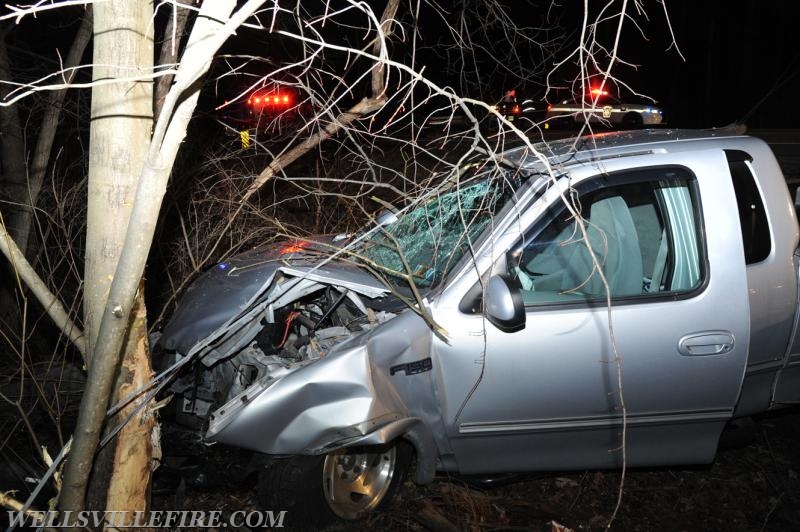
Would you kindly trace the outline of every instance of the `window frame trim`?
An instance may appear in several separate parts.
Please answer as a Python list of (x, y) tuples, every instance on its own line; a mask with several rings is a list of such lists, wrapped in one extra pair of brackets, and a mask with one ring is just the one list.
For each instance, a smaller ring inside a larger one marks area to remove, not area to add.
[[(692, 196), (697, 235), (698, 236), (700, 281), (696, 287), (687, 291), (673, 291), (610, 297), (611, 306), (625, 306), (637, 304), (688, 300), (701, 295), (707, 288), (710, 283), (711, 272), (708, 254), (702, 198), (697, 176), (689, 167), (676, 164), (667, 164), (635, 168), (603, 173), (587, 178), (572, 189), (576, 192), (578, 200), (586, 194), (597, 190), (630, 184), (658, 181), (652, 177), (642, 178), (641, 174), (667, 169), (677, 170), (685, 174), (689, 183), (689, 189)], [(608, 308), (608, 297), (587, 299), (578, 299), (530, 304), (525, 304), (525, 313), (556, 310)], [(521, 240), (533, 241), (553, 221), (566, 209), (560, 197), (537, 219), (509, 249), (503, 258), (508, 269), (508, 253), (513, 249), (517, 249)]]

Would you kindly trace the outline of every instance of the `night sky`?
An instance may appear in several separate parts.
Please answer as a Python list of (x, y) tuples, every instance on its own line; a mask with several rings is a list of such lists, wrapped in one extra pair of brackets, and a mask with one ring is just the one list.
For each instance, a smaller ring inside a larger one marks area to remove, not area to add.
[(685, 58), (685, 62), (670, 44), (662, 6), (653, 0), (646, 0), (645, 4), (650, 20), (642, 26), (649, 40), (643, 40), (629, 24), (621, 47), (623, 58), (642, 66), (637, 71), (622, 69), (622, 76), (664, 106), (670, 125), (685, 127), (717, 127), (744, 120), (750, 128), (800, 128), (798, 114), (793, 104), (800, 90), (800, 29), (793, 9), (794, 1), (722, 0), (705, 0), (698, 2), (666, 0), (677, 42)]
[[(641, 35), (633, 23), (626, 23), (620, 48), (622, 59), (639, 66), (635, 69), (620, 65), (615, 74), (638, 91), (655, 99), (664, 110), (669, 125), (679, 127), (718, 127), (745, 120), (750, 128), (800, 128), (800, 122), (794, 103), (800, 93), (800, 26), (794, 14), (795, 0), (701, 0), (665, 0), (682, 58), (671, 44), (661, 0), (641, 0), (647, 17), (636, 14), (635, 18), (646, 38)], [(56, 47), (64, 56), (75, 27), (76, 11), (67, 11), (73, 16), (56, 18), (46, 15), (38, 19), (27, 19), (10, 35), (9, 44), (17, 50), (27, 49), (38, 55), (37, 62), (57, 62)], [(551, 6), (547, 0), (538, 8), (558, 13), (565, 32), (575, 36), (582, 16), (583, 3), (579, 0), (563, 0)], [(526, 8), (517, 22), (523, 25), (541, 21)], [(608, 41), (617, 22), (606, 22), (602, 37)], [(501, 96), (505, 80), (497, 80), (497, 99)], [(607, 2), (591, 0), (591, 9), (599, 9)], [(555, 83), (566, 83), (570, 79), (566, 74)], [(632, 0), (628, 4), (631, 13), (637, 12)], [(384, 2), (374, 1), (377, 10)], [(441, 69), (429, 68), (429, 74)]]

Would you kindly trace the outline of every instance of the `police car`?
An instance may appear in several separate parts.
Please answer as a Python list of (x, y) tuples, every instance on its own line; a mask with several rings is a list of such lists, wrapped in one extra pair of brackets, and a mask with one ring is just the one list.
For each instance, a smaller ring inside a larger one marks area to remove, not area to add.
[(651, 127), (660, 125), (664, 122), (663, 110), (656, 105), (650, 104), (624, 103), (611, 96), (606, 90), (592, 89), (589, 95), (583, 102), (566, 100), (556, 104), (549, 104), (545, 115), (546, 125), (559, 126), (566, 126), (587, 123), (617, 128), (634, 129), (644, 127)]

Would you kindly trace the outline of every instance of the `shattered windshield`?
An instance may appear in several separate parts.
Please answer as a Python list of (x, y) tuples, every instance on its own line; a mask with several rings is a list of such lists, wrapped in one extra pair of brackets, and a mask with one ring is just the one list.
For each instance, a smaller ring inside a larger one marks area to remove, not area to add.
[(445, 189), (407, 212), (403, 213), (394, 224), (382, 226), (367, 242), (364, 249), (365, 257), (380, 269), (380, 273), (396, 277), (407, 278), (410, 273), (418, 287), (431, 287), (441, 280), (470, 249), (480, 235), (492, 222), (494, 217), (513, 195), (521, 183), (520, 175), (507, 170), (497, 169), (466, 177), (462, 176), (459, 182)]

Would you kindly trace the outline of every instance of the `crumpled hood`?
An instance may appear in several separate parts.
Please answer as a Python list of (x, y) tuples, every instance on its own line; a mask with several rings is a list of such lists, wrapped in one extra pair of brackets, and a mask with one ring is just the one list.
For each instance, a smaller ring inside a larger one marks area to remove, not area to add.
[(262, 294), (278, 273), (288, 276), (308, 279), (321, 283), (344, 287), (371, 298), (382, 296), (389, 291), (384, 284), (366, 271), (351, 262), (329, 258), (338, 246), (344, 246), (348, 241), (340, 237), (323, 236), (296, 242), (286, 242), (245, 252), (216, 265), (199, 276), (188, 289), (181, 302), (163, 331), (159, 343), (166, 349), (186, 354), (199, 341), (205, 338), (252, 306), (257, 295)]
[(430, 362), (432, 334), (426, 322), (416, 313), (406, 312), (372, 330), (351, 337), (334, 348), (325, 356), (309, 364), (302, 364), (272, 372), (212, 413), (205, 441), (225, 443), (269, 454), (316, 454), (358, 440), (388, 424), (402, 422), (402, 428), (407, 429), (428, 412), (435, 412), (432, 367), (410, 374), (407, 365)]

